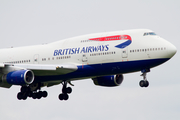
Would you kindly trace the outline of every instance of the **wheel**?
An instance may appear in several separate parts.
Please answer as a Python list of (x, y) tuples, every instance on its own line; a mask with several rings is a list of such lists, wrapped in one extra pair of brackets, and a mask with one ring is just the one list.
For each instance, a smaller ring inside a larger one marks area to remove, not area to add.
[(149, 86), (149, 82), (148, 81), (144, 81), (145, 83), (144, 87), (148, 87)]
[(24, 94), (22, 97), (23, 100), (26, 100), (27, 98), (27, 94)]
[(145, 81), (146, 80), (141, 80), (139, 84), (141, 87), (148, 87), (149, 86), (149, 82), (147, 80)]
[(32, 98), (35, 99), (37, 98), (37, 94), (36, 93), (32, 93)]
[(17, 95), (17, 99), (20, 100), (21, 100), (23, 95), (22, 94), (20, 91)]
[(63, 94), (64, 100), (68, 100), (69, 97), (68, 94)]
[(63, 94), (63, 93), (59, 95), (59, 100), (68, 100), (69, 97), (68, 94)]
[(69, 88), (66, 88), (66, 91), (69, 95), (72, 91), (72, 88), (71, 87), (67, 87)]
[(145, 81), (143, 80), (142, 79), (139, 83), (140, 87), (144, 87), (145, 85)]
[(64, 98), (64, 94), (59, 94), (59, 100), (63, 100)]
[(42, 97), (47, 97), (48, 93), (45, 91), (42, 92)]
[(31, 90), (28, 94), (28, 97), (32, 97), (32, 93), (33, 94)]
[(42, 95), (42, 91), (38, 91), (40, 92), (36, 93), (37, 95), (37, 99), (41, 99)]

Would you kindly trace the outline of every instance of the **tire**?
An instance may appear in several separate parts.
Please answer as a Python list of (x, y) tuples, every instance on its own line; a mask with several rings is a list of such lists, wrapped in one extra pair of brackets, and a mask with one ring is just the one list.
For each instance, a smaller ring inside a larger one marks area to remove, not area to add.
[(64, 94), (59, 94), (59, 100), (64, 100)]
[(37, 95), (37, 99), (41, 99), (42, 95), (42, 91), (38, 91), (40, 92), (36, 93)]
[(68, 100), (69, 97), (68, 94), (63, 94), (64, 100)]
[(36, 93), (32, 93), (32, 98), (35, 99), (37, 98), (37, 94)]
[(48, 93), (45, 91), (42, 92), (42, 97), (47, 97)]
[(32, 97), (32, 93), (33, 94), (31, 90), (28, 94), (28, 97)]
[(67, 87), (66, 90), (66, 91), (68, 94), (72, 93), (72, 88), (71, 87)]
[(25, 100), (27, 99), (27, 95), (25, 94), (24, 94), (22, 99)]
[(145, 87), (145, 81), (143, 80), (142, 79), (139, 83), (140, 87)]
[(144, 87), (148, 87), (149, 86), (149, 82), (148, 81), (144, 81), (145, 83)]
[(21, 100), (23, 95), (20, 91), (17, 95), (17, 99), (20, 100)]

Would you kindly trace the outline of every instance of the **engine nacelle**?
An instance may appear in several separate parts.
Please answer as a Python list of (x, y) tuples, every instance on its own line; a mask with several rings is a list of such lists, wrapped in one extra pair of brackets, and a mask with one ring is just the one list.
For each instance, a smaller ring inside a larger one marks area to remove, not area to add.
[(95, 85), (103, 86), (110, 87), (119, 86), (123, 81), (123, 75), (110, 75), (112, 76), (107, 76), (97, 77), (92, 79)]
[(18, 71), (13, 71), (8, 73), (7, 75), (3, 75), (2, 80), (7, 82), (8, 84), (17, 85), (22, 85), (31, 84), (34, 80), (34, 73), (32, 71), (28, 70), (16, 70)]

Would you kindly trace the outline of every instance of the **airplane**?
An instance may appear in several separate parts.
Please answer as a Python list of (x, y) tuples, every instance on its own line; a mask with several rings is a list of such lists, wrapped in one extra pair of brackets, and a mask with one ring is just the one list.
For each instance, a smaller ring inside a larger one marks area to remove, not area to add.
[(77, 80), (91, 78), (95, 85), (109, 87), (120, 86), (124, 79), (123, 74), (131, 73), (141, 71), (143, 79), (139, 83), (140, 87), (148, 87), (149, 83), (146, 76), (150, 69), (166, 62), (176, 54), (177, 50), (175, 46), (166, 40), (162, 38), (155, 34), (152, 30), (146, 29), (133, 29), (131, 30), (125, 30), (121, 31), (107, 32), (85, 35), (80, 36), (62, 40), (55, 42), (47, 44), (12, 48), (8, 48), (0, 49), (0, 87), (9, 88), (13, 85), (17, 85), (21, 87), (20, 91), (17, 95), (17, 100), (25, 100), (29, 97), (35, 99), (39, 99), (47, 97), (48, 93), (45, 91), (41, 91), (41, 87), (50, 87), (55, 85), (62, 84), (62, 92), (58, 96), (60, 100), (69, 100), (69, 95), (72, 91), (72, 88), (67, 85), (75, 86), (70, 82)]

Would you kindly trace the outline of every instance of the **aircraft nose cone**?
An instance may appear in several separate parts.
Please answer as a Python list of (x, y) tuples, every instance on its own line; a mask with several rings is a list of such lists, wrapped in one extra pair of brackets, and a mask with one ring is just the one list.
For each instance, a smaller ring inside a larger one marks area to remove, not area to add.
[(170, 58), (174, 56), (176, 54), (177, 50), (177, 49), (174, 45), (170, 45), (172, 46), (169, 46), (168, 50), (169, 56)]

